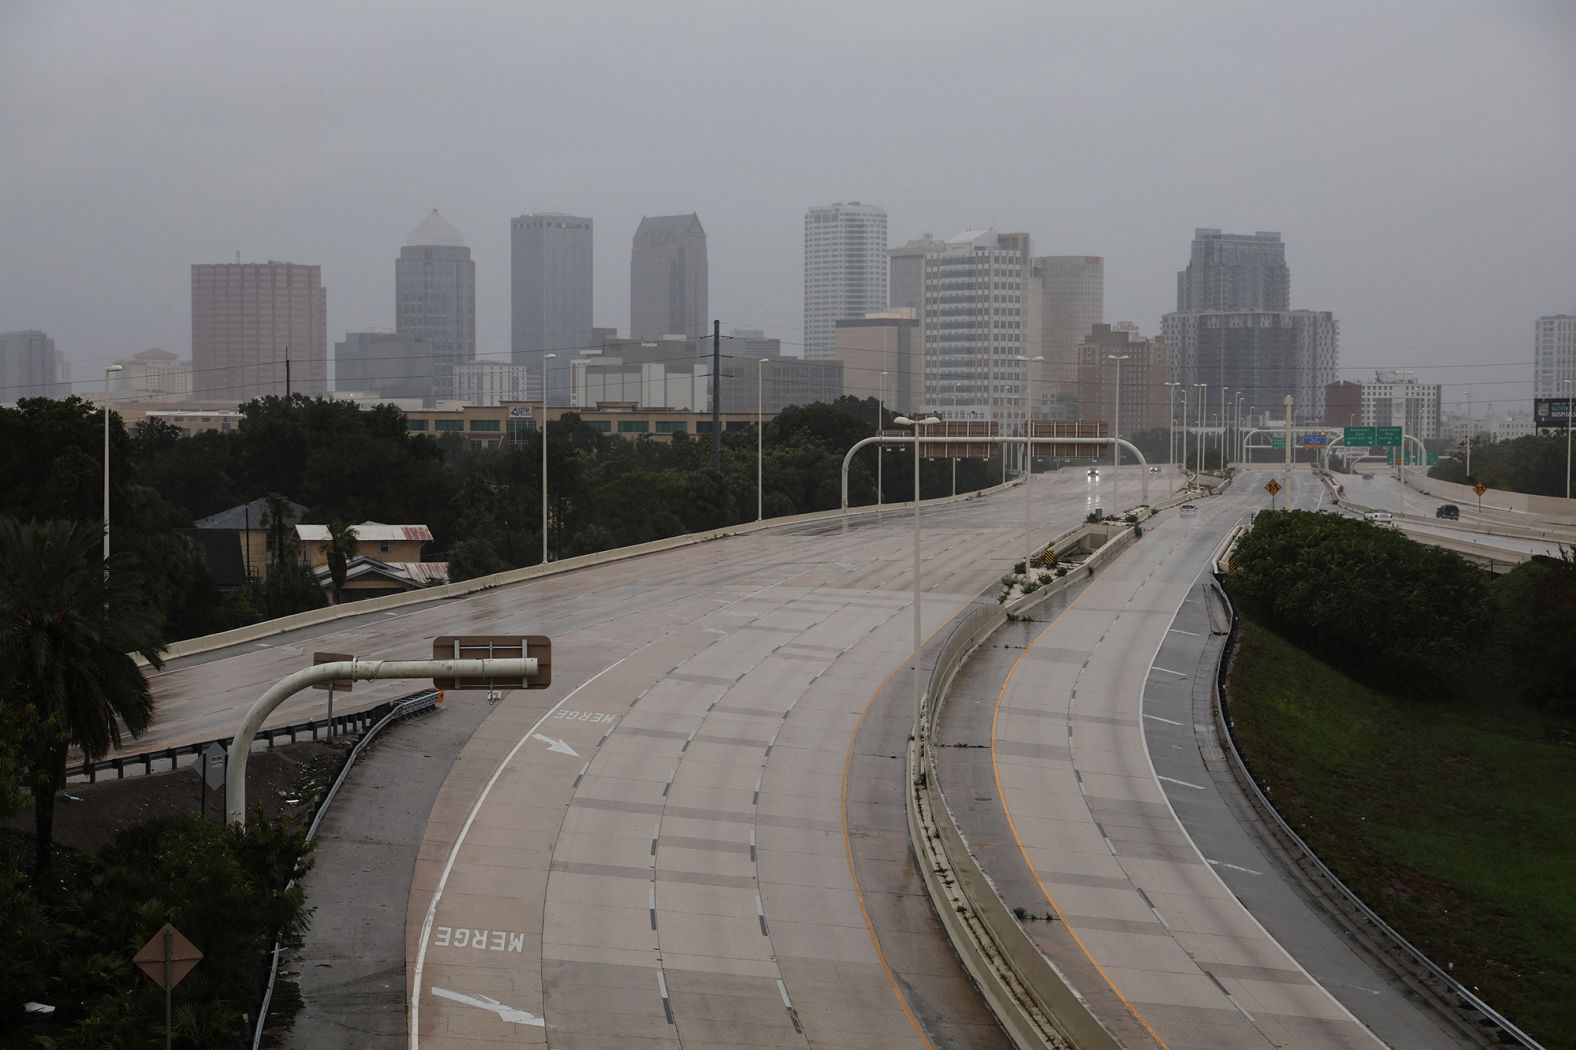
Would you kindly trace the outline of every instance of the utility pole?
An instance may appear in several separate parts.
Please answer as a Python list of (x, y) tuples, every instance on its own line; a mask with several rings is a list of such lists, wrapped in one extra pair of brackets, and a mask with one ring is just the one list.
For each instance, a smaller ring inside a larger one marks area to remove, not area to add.
[(1472, 396), (1469, 391), (1466, 395), (1467, 409), (1467, 443), (1465, 469), (1466, 473), (1466, 480), (1471, 481), (1471, 453), (1473, 441), (1475, 434), (1475, 423), (1472, 413)]
[(1284, 488), (1288, 495), (1287, 510), (1292, 509), (1291, 471), (1292, 465), (1292, 419), (1294, 400), (1293, 395), (1287, 394), (1284, 399), (1285, 418), (1284, 423), (1285, 449)]
[(713, 320), (712, 346), (713, 351), (712, 394), (712, 470), (720, 472), (721, 432), (720, 393), (720, 320)]
[(292, 395), (291, 377), (290, 349), (288, 345), (285, 350), (285, 367), (286, 393), (287, 401)]

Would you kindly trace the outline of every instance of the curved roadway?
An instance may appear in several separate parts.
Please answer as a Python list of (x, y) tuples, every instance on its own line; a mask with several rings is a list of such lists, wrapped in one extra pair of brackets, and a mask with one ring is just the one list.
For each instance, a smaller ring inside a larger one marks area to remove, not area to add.
[[(430, 814), (410, 888), (407, 925), (410, 1046), (440, 1047), (527, 1042), (566, 1046), (742, 1045), (839, 1046), (1005, 1045), (945, 947), (911, 863), (900, 790), (884, 795), (899, 768), (907, 722), (913, 542), (911, 514), (897, 508), (882, 515), (776, 529), (542, 579), (399, 613), (360, 617), (177, 662), (154, 680), (162, 743), (227, 735), (256, 695), (321, 649), (374, 658), (425, 655), (439, 633), (545, 633), (555, 640), (553, 688), (509, 694), (487, 717), (451, 768)], [(1024, 548), (1024, 496), (1019, 490), (923, 511), (924, 631), (934, 633), (1006, 571)], [(1113, 499), (1109, 469), (1095, 482), (1079, 469), (1034, 480), (1036, 532), (1043, 541)], [(321, 713), (324, 693), (301, 694), (275, 714), (278, 723)], [(348, 697), (361, 706), (410, 688), (397, 683), (362, 689)], [(454, 693), (448, 703), (481, 703), (481, 693)], [(1128, 468), (1123, 493), (1137, 497), (1136, 470)]]

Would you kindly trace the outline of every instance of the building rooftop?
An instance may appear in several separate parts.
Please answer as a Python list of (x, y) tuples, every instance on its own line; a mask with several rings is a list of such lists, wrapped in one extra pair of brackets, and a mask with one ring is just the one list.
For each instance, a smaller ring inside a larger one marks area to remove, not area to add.
[[(426, 525), (387, 525), (369, 521), (353, 526), (358, 542), (414, 541), (429, 542), (434, 538)], [(304, 542), (329, 542), (329, 530), (326, 524), (299, 524), (294, 527), (298, 538)]]
[[(263, 528), (263, 522), (268, 510), (268, 501), (263, 497), (197, 520), (193, 524), (196, 529), (240, 530), (247, 529), (258, 530)], [(307, 513), (307, 508), (294, 502), (286, 501), (293, 520)]]
[(698, 213), (664, 216), (643, 216), (635, 235), (635, 237), (680, 234), (685, 235), (693, 233), (704, 235), (704, 230), (698, 218)]
[(451, 224), (441, 216), (436, 207), (423, 223), (414, 230), (406, 240), (406, 246), (447, 247), (465, 247), (463, 235)]

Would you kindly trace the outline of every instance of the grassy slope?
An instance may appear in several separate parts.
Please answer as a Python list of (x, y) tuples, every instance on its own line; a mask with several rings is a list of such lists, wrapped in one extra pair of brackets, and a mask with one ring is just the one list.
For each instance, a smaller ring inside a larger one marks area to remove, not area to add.
[(1479, 701), (1429, 704), (1395, 698), (1354, 681), (1261, 626), (1244, 620), (1242, 642), (1232, 675), (1232, 714), (1244, 752), (1283, 814), (1363, 899), (1440, 964), (1548, 1046), (1576, 1046), (1576, 747), (1568, 746), (1569, 729), (1509, 700), (1491, 696)]

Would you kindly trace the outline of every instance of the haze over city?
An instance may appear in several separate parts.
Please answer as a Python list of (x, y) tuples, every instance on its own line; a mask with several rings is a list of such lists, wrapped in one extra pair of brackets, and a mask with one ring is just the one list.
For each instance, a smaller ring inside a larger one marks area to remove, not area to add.
[(7, 144), (0, 202), (0, 330), (41, 328), (53, 337), (81, 391), (96, 388), (101, 365), (152, 346), (190, 354), (190, 264), (281, 259), (322, 265), (330, 344), (351, 330), (394, 327), (392, 264), (407, 233), (435, 206), (465, 234), (477, 266), (477, 354), (509, 354), (509, 217), (554, 209), (595, 218), (594, 323), (627, 328), (629, 241), (642, 216), (698, 212), (710, 240), (710, 312), (727, 326), (762, 328), (793, 354), (802, 340), (802, 218), (809, 205), (860, 199), (886, 208), (891, 242), (985, 227), (1030, 232), (1036, 253), (1103, 255), (1106, 318), (1157, 332), (1196, 226), (1283, 234), (1296, 306), (1333, 311), (1340, 323), (1340, 376), (1357, 379), (1379, 367), (1419, 368), (1452, 405), (1470, 390), (1480, 403), (1526, 404), (1533, 318), (1576, 308), (1576, 211), (1569, 188), (1576, 165), (1576, 9), (1565, 3), (1243, 4), (729, 4), (246, 6), (16, 2), (0, 10), (0, 142)]

